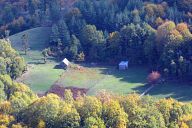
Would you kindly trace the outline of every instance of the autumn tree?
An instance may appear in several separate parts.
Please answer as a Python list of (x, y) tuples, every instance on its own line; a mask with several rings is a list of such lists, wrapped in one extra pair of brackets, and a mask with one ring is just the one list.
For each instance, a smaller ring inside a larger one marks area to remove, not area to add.
[(158, 83), (161, 77), (161, 75), (158, 71), (154, 71), (148, 75), (147, 79), (148, 83), (153, 85), (154, 84)]
[(101, 117), (102, 113), (102, 105), (100, 101), (95, 97), (85, 96), (87, 97), (83, 98), (81, 102), (83, 103), (79, 104), (79, 106), (77, 106), (77, 109), (82, 119), (85, 121), (85, 119), (90, 117), (94, 117), (96, 118)]
[(106, 127), (122, 128), (126, 128), (127, 126), (128, 121), (128, 117), (127, 113), (125, 113), (124, 109), (120, 106), (119, 102), (114, 100), (109, 101), (111, 102), (106, 102), (103, 107), (103, 117)]
[(67, 102), (61, 102), (60, 108), (57, 120), (58, 124), (56, 125), (59, 127), (72, 128), (70, 127), (77, 128), (80, 126), (80, 118), (79, 114), (75, 108), (73, 106), (73, 104), (71, 104), (71, 101), (69, 105)]
[(59, 113), (60, 107), (60, 99), (57, 95), (51, 94), (50, 94), (46, 96), (38, 99), (31, 105), (29, 106), (27, 110), (23, 112), (22, 116), (26, 118), (22, 118), (22, 120), (31, 126), (37, 126), (39, 122), (39, 119), (41, 119), (46, 122), (46, 127), (51, 127), (56, 126), (56, 121)]
[(9, 74), (13, 79), (14, 77), (14, 79), (22, 74), (26, 67), (26, 65), (24, 60), (25, 59), (21, 57), (11, 46), (10, 42), (8, 42), (4, 40), (0, 40), (0, 57), (1, 55), (0, 60), (1, 66), (0, 64), (1, 69), (0, 70), (0, 74)]
[(90, 117), (86, 119), (85, 122), (85, 128), (91, 128), (95, 127), (102, 128), (106, 128), (106, 127), (103, 120), (100, 118)]

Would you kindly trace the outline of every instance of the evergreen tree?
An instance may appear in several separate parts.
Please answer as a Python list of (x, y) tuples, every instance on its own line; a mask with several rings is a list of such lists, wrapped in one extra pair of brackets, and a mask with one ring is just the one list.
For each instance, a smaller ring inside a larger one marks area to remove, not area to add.
[(58, 21), (60, 18), (60, 12), (61, 8), (60, 4), (60, 0), (50, 0), (49, 2), (49, 6), (50, 12), (51, 20), (54, 22)]
[(69, 51), (69, 54), (70, 58), (75, 59), (77, 58), (78, 53), (80, 46), (80, 42), (75, 35), (72, 35), (71, 40)]
[(45, 20), (47, 7), (46, 8), (47, 2), (46, 0), (40, 0), (40, 5), (39, 6), (40, 12), (39, 13), (40, 21), (44, 21)]
[(50, 42), (50, 43), (55, 44), (57, 43), (60, 38), (58, 26), (55, 24), (54, 23), (51, 29)]
[(13, 20), (15, 16), (14, 15), (13, 10), (11, 5), (8, 4), (4, 6), (6, 7), (3, 8), (4, 12), (3, 10), (4, 13), (2, 14), (2, 18), (4, 22), (4, 23), (8, 23), (12, 21)]
[(134, 24), (139, 24), (141, 20), (140, 17), (139, 12), (136, 8), (132, 13), (133, 21)]
[(83, 19), (73, 16), (70, 20), (69, 23), (68, 22), (70, 32), (74, 34), (78, 37), (79, 37), (81, 31), (84, 27), (86, 25), (86, 21)]
[(46, 0), (40, 0), (40, 9), (43, 15), (44, 13), (45, 15), (46, 9), (46, 4), (47, 4)]
[(29, 0), (28, 2), (28, 6), (30, 15), (33, 15), (35, 12), (35, 6), (33, 0)]
[(68, 46), (69, 46), (70, 42), (70, 33), (67, 26), (66, 22), (64, 20), (60, 20), (58, 24), (60, 36), (60, 38), (62, 42), (65, 47)]

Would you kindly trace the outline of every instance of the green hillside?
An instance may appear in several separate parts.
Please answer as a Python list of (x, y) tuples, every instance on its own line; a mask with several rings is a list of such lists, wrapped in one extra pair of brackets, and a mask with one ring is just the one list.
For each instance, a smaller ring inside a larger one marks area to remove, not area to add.
[(42, 58), (41, 53), (41, 52), (44, 48), (48, 46), (49, 37), (50, 33), (50, 28), (48, 27), (37, 27), (39, 28), (30, 29), (16, 34), (9, 37), (10, 40), (13, 47), (19, 51), (21, 53), (23, 53), (22, 48), (22, 38), (21, 40), (22, 35), (27, 34), (29, 39), (29, 46), (30, 50), (28, 55), (23, 57), (27, 60), (25, 61), (29, 61), (33, 59), (40, 59)]
[[(9, 37), (11, 42), (12, 46), (19, 51), (19, 52), (25, 59), (28, 64), (28, 72), (23, 75), (22, 77), (18, 78), (19, 83), (20, 82), (23, 82), (30, 86), (34, 92), (35, 91), (38, 92), (47, 91), (55, 81), (56, 81), (63, 71), (64, 70), (54, 69), (54, 66), (58, 63), (54, 61), (52, 57), (49, 57), (48, 59), (48, 63), (44, 64), (43, 65), (43, 61), (42, 50), (48, 46), (50, 32), (50, 28), (48, 27), (37, 27), (39, 28), (30, 29), (16, 34)], [(22, 41), (21, 37), (25, 34), (27, 34), (29, 38), (29, 46), (30, 48), (27, 54), (28, 55), (23, 55), (24, 51), (22, 51)]]

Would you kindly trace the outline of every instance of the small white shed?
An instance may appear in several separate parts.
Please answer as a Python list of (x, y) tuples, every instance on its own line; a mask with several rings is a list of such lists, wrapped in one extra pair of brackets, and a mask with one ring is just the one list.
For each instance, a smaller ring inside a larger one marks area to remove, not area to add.
[(65, 67), (65, 69), (70, 65), (70, 61), (69, 63), (68, 59), (64, 58), (62, 62), (61, 63), (61, 67), (62, 65), (64, 69)]
[(124, 70), (128, 69), (128, 63), (129, 65), (128, 61), (121, 61), (119, 64), (119, 70)]

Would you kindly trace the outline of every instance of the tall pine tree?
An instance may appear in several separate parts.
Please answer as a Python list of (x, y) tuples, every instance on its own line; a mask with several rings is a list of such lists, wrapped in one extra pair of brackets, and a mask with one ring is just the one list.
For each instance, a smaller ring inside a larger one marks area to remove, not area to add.
[(50, 43), (55, 44), (58, 42), (59, 38), (59, 30), (57, 25), (55, 23), (52, 27), (51, 31), (50, 42)]
[(69, 50), (69, 55), (71, 59), (76, 59), (77, 55), (78, 55), (78, 51), (80, 47), (80, 42), (78, 38), (74, 35), (72, 35), (71, 38), (71, 44)]
[(70, 33), (68, 29), (68, 27), (65, 21), (62, 19), (61, 21), (60, 19), (58, 26), (59, 28), (60, 38), (64, 46), (69, 46), (70, 42)]

